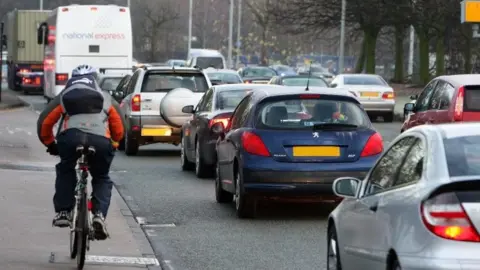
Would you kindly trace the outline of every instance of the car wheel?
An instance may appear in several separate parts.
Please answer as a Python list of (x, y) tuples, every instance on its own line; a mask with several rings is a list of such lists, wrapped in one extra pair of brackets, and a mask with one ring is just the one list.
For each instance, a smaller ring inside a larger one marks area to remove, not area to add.
[(235, 196), (234, 194), (235, 205), (237, 217), (242, 218), (253, 218), (255, 214), (256, 203), (255, 200), (243, 192), (242, 187), (242, 183), (240, 171), (238, 168), (235, 177)]
[(131, 133), (127, 131), (126, 130), (125, 136), (125, 140), (124, 138), (125, 144), (124, 142), (125, 154), (128, 156), (133, 156), (137, 154), (139, 149), (139, 146), (138, 141), (131, 137)]
[(180, 151), (181, 157), (181, 167), (183, 171), (189, 171), (193, 169), (194, 167), (194, 163), (190, 162), (187, 157), (186, 153), (185, 144), (185, 137), (182, 137), (181, 146), (181, 153)]
[(400, 264), (396, 258), (395, 258), (392, 264), (391, 270), (400, 270), (402, 269), (400, 265)]
[(216, 171), (215, 176), (216, 174), (215, 181), (215, 195), (217, 203), (231, 203), (233, 200), (233, 194), (230, 193), (226, 191), (222, 188), (221, 183), (220, 172), (218, 162), (216, 166)]
[(327, 270), (340, 270), (342, 269), (340, 257), (339, 252), (336, 230), (334, 226), (330, 226), (329, 231), (328, 229), (327, 246), (328, 244), (327, 251)]
[(205, 164), (201, 155), (202, 151), (201, 150), (201, 144), (200, 144), (198, 139), (196, 140), (195, 155), (195, 173), (198, 178), (206, 178), (211, 176), (212, 174), (212, 167)]
[(384, 122), (393, 122), (394, 114), (393, 112), (390, 112), (383, 115)]

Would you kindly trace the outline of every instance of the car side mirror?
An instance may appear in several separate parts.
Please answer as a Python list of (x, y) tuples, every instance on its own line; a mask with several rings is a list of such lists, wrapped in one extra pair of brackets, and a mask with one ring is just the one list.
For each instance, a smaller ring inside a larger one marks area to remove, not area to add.
[(194, 112), (194, 106), (192, 105), (187, 105), (186, 107), (185, 105), (182, 109), (182, 112), (188, 114), (193, 114)]
[(346, 177), (342, 177), (336, 179), (333, 184), (333, 190), (334, 194), (340, 197), (346, 197), (355, 198), (358, 190), (360, 186), (361, 180), (357, 179), (358, 178)]
[(413, 112), (415, 107), (415, 103), (406, 103), (404, 106), (404, 112), (407, 113)]
[(411, 95), (410, 98), (412, 100), (417, 100), (418, 99), (418, 95)]
[(216, 135), (223, 136), (225, 132), (225, 128), (222, 122), (218, 122), (214, 124), (213, 124), (211, 128), (211, 132)]
[(331, 86), (329, 87), (334, 88), (338, 86), (336, 83), (335, 83), (329, 85)]

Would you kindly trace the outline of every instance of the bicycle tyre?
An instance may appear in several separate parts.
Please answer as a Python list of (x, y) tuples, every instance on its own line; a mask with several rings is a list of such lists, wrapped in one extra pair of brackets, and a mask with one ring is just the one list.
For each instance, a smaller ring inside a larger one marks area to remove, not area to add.
[[(77, 241), (78, 243), (78, 239), (77, 234), (78, 236), (77, 230), (78, 218), (78, 214), (77, 217), (76, 216), (75, 220), (72, 220), (72, 224), (73, 224), (70, 229), (71, 229), (70, 234), (70, 257), (71, 259), (75, 259), (77, 255), (77, 250), (78, 246)], [(74, 212), (78, 213), (78, 205), (75, 205), (75, 207)]]
[(78, 222), (77, 228), (79, 229), (77, 233), (77, 269), (82, 270), (84, 266), (85, 262), (87, 245), (89, 231), (88, 222), (87, 196), (86, 192), (83, 192), (80, 202), (77, 222)]

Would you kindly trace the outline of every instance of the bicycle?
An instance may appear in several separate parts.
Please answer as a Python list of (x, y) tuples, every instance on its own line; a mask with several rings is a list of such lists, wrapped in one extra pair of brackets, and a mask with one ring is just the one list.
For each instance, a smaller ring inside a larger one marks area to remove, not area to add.
[(90, 241), (95, 240), (93, 227), (92, 226), (92, 206), (91, 199), (88, 194), (88, 178), (89, 172), (88, 157), (94, 155), (96, 151), (93, 146), (87, 147), (80, 145), (76, 147), (76, 152), (80, 154), (76, 167), (77, 175), (77, 183), (75, 189), (75, 206), (72, 213), (73, 218), (70, 227), (70, 259), (77, 259), (77, 269), (82, 270), (85, 263), (86, 253), (90, 248)]

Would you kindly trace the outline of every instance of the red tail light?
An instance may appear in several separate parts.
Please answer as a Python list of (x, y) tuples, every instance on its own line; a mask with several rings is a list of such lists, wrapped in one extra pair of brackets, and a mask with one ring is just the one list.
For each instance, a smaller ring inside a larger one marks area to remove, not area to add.
[(458, 199), (454, 192), (444, 193), (436, 196), (424, 202), (421, 207), (422, 220), (427, 228), (429, 230), (434, 234), (442, 238), (459, 241), (480, 242), (480, 237)]
[(68, 74), (61, 74), (57, 73), (55, 77), (56, 81), (56, 85), (65, 85), (67, 83), (68, 79)]
[(304, 95), (300, 95), (299, 98), (302, 99), (316, 99), (320, 98), (320, 95), (316, 94), (302, 94)]
[(28, 69), (20, 69), (19, 72), (22, 73), (27, 73), (31, 71)]
[(135, 94), (137, 95), (134, 95), (131, 101), (131, 108), (133, 112), (139, 112), (141, 109), (141, 98), (140, 94)]
[(88, 200), (87, 205), (87, 209), (90, 211), (92, 211), (93, 207), (92, 201), (90, 200)]
[(122, 12), (126, 12), (126, 9), (124, 8), (120, 8), (119, 11)]
[(98, 10), (97, 7), (91, 7), (90, 9), (93, 11), (97, 11)]
[(394, 99), (395, 97), (395, 96), (394, 92), (385, 92), (384, 94), (383, 92), (382, 99)]
[(243, 148), (247, 153), (260, 156), (268, 157), (271, 155), (270, 154), (267, 148), (260, 137), (257, 135), (251, 132), (246, 131), (242, 135), (242, 144)]
[(464, 98), (464, 94), (465, 90), (463, 86), (459, 88), (459, 89), (456, 100), (454, 112), (454, 121), (462, 121), (463, 119)]
[(229, 122), (229, 118), (214, 118), (209, 121), (209, 128), (211, 128), (214, 124), (218, 123), (222, 123), (224, 128), (226, 128), (227, 127)]
[(361, 157), (366, 157), (376, 155), (382, 153), (383, 149), (383, 140), (380, 134), (381, 133), (376, 132), (378, 133), (373, 134), (368, 140), (361, 154)]

